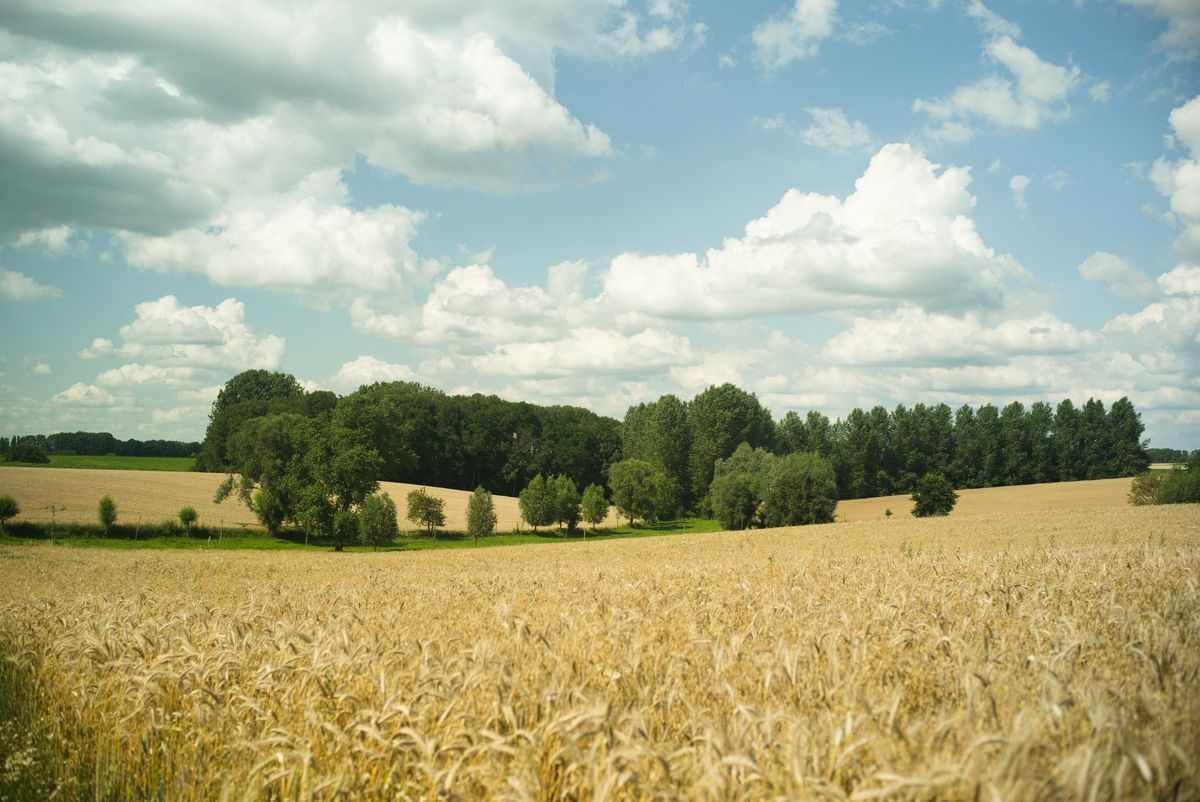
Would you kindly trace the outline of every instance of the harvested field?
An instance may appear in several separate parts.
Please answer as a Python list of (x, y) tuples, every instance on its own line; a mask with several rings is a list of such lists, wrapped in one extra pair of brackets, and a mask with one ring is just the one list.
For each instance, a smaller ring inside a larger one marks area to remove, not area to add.
[(88, 797), (137, 799), (756, 800), (762, 799), (1031, 800), (1199, 799), (1200, 791), (1200, 507), (1176, 506), (967, 515), (577, 544), (406, 554), (99, 552), (47, 546), (0, 548), (0, 639), (36, 695), (53, 753), (50, 767)]
[[(254, 515), (234, 496), (218, 506), (212, 499), (225, 474), (105, 470), (4, 467), (0, 469), (0, 494), (10, 494), (19, 500), (22, 511), (14, 520), (46, 523), (51, 521), (51, 505), (55, 506), (54, 515), (58, 522), (96, 523), (98, 500), (109, 494), (117, 504), (121, 522), (127, 524), (138, 522), (156, 523), (176, 516), (181, 507), (189, 504), (197, 510), (202, 525), (261, 529)], [(466, 530), (466, 506), (471, 492), (450, 489), (427, 488), (430, 493), (446, 500), (447, 529), (462, 531)], [(516, 498), (496, 495), (494, 499), (498, 518), (497, 531), (512, 531), (521, 522)], [(404, 518), (408, 492), (420, 486), (385, 482), (380, 485), (394, 500), (401, 517), (401, 529), (411, 526)], [(617, 517), (611, 517), (609, 525), (618, 525)]]
[[(1132, 481), (1131, 477), (1111, 479), (958, 490), (959, 497), (952, 516), (964, 516), (1002, 514), (1014, 511), (1059, 511), (1122, 507), (1128, 504), (1127, 497)], [(908, 495), (894, 495), (879, 498), (846, 500), (839, 502), (836, 512), (837, 521), (884, 520), (886, 509), (891, 509), (894, 516), (909, 517), (914, 503)]]
[[(123, 523), (157, 522), (174, 517), (183, 505), (195, 506), (202, 524), (230, 527), (242, 526), (260, 528), (253, 514), (234, 497), (218, 506), (211, 499), (225, 475), (219, 474), (6, 467), (0, 468), (0, 494), (11, 494), (19, 500), (23, 512), (13, 521), (50, 522), (52, 503), (59, 522), (95, 523), (98, 498), (106, 494), (115, 498)], [(954, 516), (1009, 512), (1013, 510), (1077, 510), (1125, 506), (1131, 479), (1101, 480), (968, 490), (962, 490)], [(841, 501), (836, 512), (838, 521), (884, 520), (884, 510), (890, 508), (896, 517), (908, 517), (913, 504), (907, 495)], [(428, 487), (429, 492), (446, 499), (447, 529), (465, 531), (465, 511), (470, 492)], [(498, 531), (512, 531), (521, 521), (516, 498), (496, 495)], [(398, 483), (381, 483), (404, 516), (407, 493), (418, 486)], [(606, 525), (618, 526), (623, 523), (613, 511)]]

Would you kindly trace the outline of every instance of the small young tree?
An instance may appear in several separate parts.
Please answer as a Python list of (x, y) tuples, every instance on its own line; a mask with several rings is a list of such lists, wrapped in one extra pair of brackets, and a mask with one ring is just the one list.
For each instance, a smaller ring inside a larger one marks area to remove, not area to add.
[(468, 501), (467, 510), (467, 524), (468, 534), (474, 539), (477, 545), (480, 538), (489, 536), (494, 533), (497, 521), (497, 517), (492, 494), (479, 485), (475, 490)]
[(398, 536), (397, 508), (390, 496), (383, 492), (370, 495), (362, 503), (358, 519), (361, 539), (364, 544), (371, 545), (377, 552), (379, 545), (391, 545)]
[(178, 516), (181, 523), (184, 527), (188, 535), (190, 536), (192, 528), (198, 520), (198, 514), (194, 507), (188, 506), (184, 506), (179, 512)]
[(553, 490), (540, 473), (533, 478), (519, 494), (519, 506), (523, 519), (532, 526), (535, 532), (539, 526), (552, 524), (555, 520), (555, 502)]
[(944, 516), (949, 515), (956, 503), (958, 495), (949, 481), (945, 476), (937, 473), (926, 473), (917, 483), (911, 495), (911, 499), (915, 502), (912, 513), (915, 517)]
[(98, 517), (100, 525), (104, 528), (104, 535), (108, 536), (110, 529), (116, 522), (118, 518), (117, 506), (111, 497), (106, 495), (100, 499), (98, 506)]
[(11, 495), (0, 496), (0, 533), (3, 533), (5, 524), (8, 519), (14, 517), (20, 513), (20, 508), (16, 500)]
[(590, 484), (583, 492), (581, 502), (582, 519), (591, 526), (594, 531), (607, 517), (610, 505), (605, 496), (603, 488), (596, 484)]
[(407, 519), (426, 528), (430, 537), (436, 537), (435, 528), (445, 525), (444, 499), (430, 495), (422, 488), (411, 491), (407, 497)]
[(581, 498), (575, 482), (565, 475), (558, 475), (552, 481), (553, 493), (554, 516), (561, 529), (564, 523), (568, 532), (574, 530), (580, 519), (580, 508)]

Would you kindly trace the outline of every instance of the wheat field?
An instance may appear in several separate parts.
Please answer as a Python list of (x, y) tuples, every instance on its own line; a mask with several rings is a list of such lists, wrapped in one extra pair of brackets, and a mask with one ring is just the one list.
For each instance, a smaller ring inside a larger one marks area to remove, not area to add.
[(0, 642), (36, 698), (66, 798), (205, 800), (785, 800), (1037, 800), (1200, 799), (1200, 507), (1180, 506), (993, 513), (576, 544), (412, 553), (131, 552), (40, 546), (0, 548)]
[[(87, 470), (17, 467), (0, 467), (0, 493), (15, 496), (23, 511), (13, 520), (41, 523), (57, 522), (96, 523), (98, 500), (105, 495), (111, 496), (117, 504), (121, 522), (130, 525), (137, 523), (153, 524), (175, 517), (182, 506), (193, 506), (197, 511), (202, 525), (226, 528), (241, 527), (258, 530), (262, 528), (254, 515), (235, 495), (221, 504), (215, 504), (212, 499), (225, 474), (207, 473), (113, 470)], [(446, 500), (446, 528), (458, 531), (466, 530), (466, 506), (471, 492), (430, 486), (427, 491)], [(497, 531), (510, 531), (522, 526), (516, 498), (496, 495)], [(381, 481), (381, 489), (390, 495), (397, 506), (403, 527), (408, 492), (422, 486)], [(605, 525), (618, 525), (618, 519), (614, 514)]]
[[(13, 520), (47, 523), (53, 518), (60, 522), (95, 523), (98, 499), (109, 494), (117, 503), (122, 524), (151, 524), (175, 517), (183, 505), (196, 508), (202, 525), (261, 529), (255, 517), (235, 496), (219, 505), (211, 501), (224, 475), (207, 473), (5, 467), (0, 468), (0, 494), (12, 494), (20, 503), (23, 512)], [(955, 515), (972, 515), (1016, 509), (1055, 511), (1125, 506), (1131, 478), (1008, 487), (962, 490)], [(835, 514), (839, 521), (884, 519), (886, 508), (901, 517), (909, 515), (913, 504), (907, 495), (840, 501)], [(468, 491), (429, 487), (427, 491), (446, 500), (447, 529), (465, 532)], [(511, 531), (522, 526), (517, 498), (495, 495), (498, 531)], [(383, 482), (380, 487), (391, 496), (403, 518), (408, 493), (418, 485)], [(614, 509), (604, 525), (619, 526), (624, 523)]]

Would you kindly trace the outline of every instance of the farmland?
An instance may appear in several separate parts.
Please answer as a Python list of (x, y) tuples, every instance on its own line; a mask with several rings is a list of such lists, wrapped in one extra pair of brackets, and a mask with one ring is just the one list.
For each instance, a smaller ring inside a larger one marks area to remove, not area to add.
[[(139, 472), (102, 470), (81, 471), (9, 467), (0, 469), (0, 494), (11, 494), (21, 502), (22, 514), (13, 520), (48, 523), (52, 512), (58, 522), (94, 523), (98, 498), (106, 494), (116, 499), (123, 523), (154, 523), (173, 517), (184, 504), (196, 507), (203, 525), (259, 529), (255, 516), (235, 498), (217, 506), (211, 500), (224, 475), (200, 473)], [(1060, 511), (1125, 506), (1130, 479), (1101, 480), (960, 491), (956, 516), (1006, 512), (1014, 509)], [(836, 512), (838, 521), (883, 520), (886, 508), (901, 518), (907, 516), (913, 504), (906, 495), (841, 501)], [(446, 499), (447, 529), (465, 531), (465, 511), (469, 492), (431, 487), (429, 491)], [(519, 526), (520, 513), (515, 498), (496, 495), (495, 500), (499, 532), (511, 531)], [(381, 486), (394, 499), (403, 516), (405, 497), (417, 485), (383, 482)], [(606, 524), (617, 527), (621, 522), (614, 512)]]
[(0, 549), (0, 638), (16, 662), (9, 693), (35, 693), (40, 744), (22, 776), (29, 787), (49, 788), (54, 775), (88, 798), (489, 799), (1194, 799), (1200, 796), (1200, 600), (1200, 512), (1193, 506), (990, 513), (594, 543), (410, 554), (100, 552), (43, 546)]
[(11, 464), (0, 461), (0, 468), (16, 467), (143, 471), (166, 471), (181, 472), (190, 471), (195, 462), (193, 457), (124, 456), (107, 455), (103, 456), (50, 454), (48, 463), (39, 464), (29, 463), (19, 463)]

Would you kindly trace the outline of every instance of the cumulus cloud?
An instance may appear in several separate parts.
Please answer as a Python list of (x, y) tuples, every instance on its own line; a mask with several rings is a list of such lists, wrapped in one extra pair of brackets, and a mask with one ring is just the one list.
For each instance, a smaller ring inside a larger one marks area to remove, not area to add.
[(1046, 122), (1064, 119), (1071, 113), (1068, 98), (1080, 83), (1081, 70), (1076, 66), (1063, 67), (1043, 60), (1032, 50), (1018, 43), (1019, 29), (1001, 18), (977, 0), (968, 8), (989, 38), (983, 47), (986, 58), (1005, 71), (1007, 75), (996, 73), (955, 89), (948, 97), (916, 100), (912, 108), (932, 118), (928, 133), (935, 138), (945, 141), (964, 141), (974, 134), (973, 122), (981, 120), (1003, 128), (1037, 129)]
[(436, 265), (420, 260), (409, 244), (424, 215), (388, 204), (358, 212), (347, 205), (347, 189), (335, 170), (315, 173), (286, 194), (263, 198), (247, 198), (219, 213), (205, 229), (185, 229), (165, 236), (123, 235), (127, 261), (136, 266), (161, 271), (200, 272), (221, 286), (243, 286), (301, 293), (316, 299), (350, 298), (365, 294), (397, 294), (410, 290), (436, 272)]
[(1187, 258), (1200, 261), (1200, 95), (1170, 112), (1169, 122), (1174, 132), (1174, 139), (1188, 150), (1188, 156), (1177, 160), (1170, 160), (1164, 157), (1157, 159), (1150, 171), (1150, 178), (1157, 190), (1169, 199), (1170, 209), (1182, 226), (1182, 230), (1174, 245)]
[(1200, 266), (1188, 265), (1180, 265), (1169, 271), (1159, 276), (1156, 282), (1159, 288), (1168, 295), (1200, 295)]
[(1078, 272), (1084, 279), (1104, 284), (1113, 294), (1123, 298), (1138, 300), (1144, 300), (1155, 296), (1159, 293), (1154, 282), (1142, 272), (1118, 256), (1104, 252), (1095, 252), (1079, 265)]
[(814, 56), (819, 50), (820, 42), (832, 35), (836, 18), (837, 0), (794, 0), (792, 7), (759, 24), (752, 32), (752, 39), (755, 50), (755, 59), (763, 69), (770, 71), (781, 69), (794, 61)]
[(18, 301), (31, 300), (44, 297), (58, 297), (62, 294), (60, 289), (51, 285), (43, 284), (21, 273), (0, 268), (0, 298)]
[(389, 363), (369, 355), (363, 355), (342, 365), (329, 381), (330, 386), (340, 392), (346, 393), (354, 391), (361, 386), (377, 382), (406, 381), (414, 380), (416, 376), (408, 366), (401, 364)]
[(662, 330), (646, 329), (631, 336), (607, 329), (582, 327), (571, 331), (563, 337), (552, 341), (507, 343), (471, 360), (472, 368), (486, 375), (542, 378), (578, 375), (645, 375), (664, 372), (671, 367), (692, 362), (691, 346), (687, 338)]
[(846, 199), (791, 190), (764, 216), (748, 223), (743, 238), (731, 239), (704, 254), (647, 255), (623, 254), (614, 259), (604, 281), (604, 294), (613, 307), (661, 317), (683, 319), (734, 319), (790, 313), (892, 308), (906, 301), (939, 311), (1002, 305), (1008, 283), (1025, 280), (1027, 273), (1012, 257), (998, 254), (983, 242), (970, 215), (976, 199), (966, 190), (971, 178), (968, 169), (952, 167), (941, 170), (909, 145), (891, 144), (879, 150)]
[(856, 319), (849, 329), (833, 337), (826, 343), (824, 354), (831, 363), (842, 365), (884, 365), (929, 366), (1005, 364), (1018, 356), (1075, 353), (1095, 341), (1094, 336), (1048, 314), (1029, 319), (1006, 319), (992, 325), (977, 313), (967, 313), (961, 317), (929, 313), (915, 306), (906, 306), (884, 317)]
[(813, 117), (812, 125), (804, 131), (801, 137), (806, 144), (832, 151), (843, 152), (868, 147), (871, 143), (871, 135), (866, 125), (860, 121), (848, 119), (840, 108), (823, 108), (811, 107), (805, 110)]
[(615, 152), (607, 135), (562, 106), (553, 96), (554, 53), (569, 52), (588, 58), (634, 58), (699, 41), (704, 28), (688, 20), (686, 5), (653, 5), (644, 14), (605, 0), (547, 3), (530, 0), (484, 6), (466, 1), (408, 5), (401, 13), (370, 4), (254, 0), (229, 6), (186, 0), (166, 8), (136, 2), (83, 0), (66, 8), (19, 0), (5, 6), (5, 28), (12, 34), (0, 74), (0, 151), (5, 154), (6, 190), (0, 201), (0, 239), (68, 227), (107, 229), (160, 237), (187, 227), (205, 227), (215, 215), (234, 214), (240, 197), (285, 194), (314, 173), (352, 168), (356, 156), (422, 183), (507, 191), (595, 179), (599, 162)]
[(281, 362), (285, 346), (284, 338), (273, 335), (256, 335), (246, 322), (244, 304), (230, 297), (214, 307), (182, 305), (174, 295), (168, 295), (156, 300), (135, 305), (136, 320), (120, 328), (123, 344), (114, 350), (113, 354), (158, 366), (208, 369), (231, 373), (250, 368), (276, 369)]
[(94, 385), (78, 382), (53, 396), (54, 403), (85, 406), (112, 406), (118, 403), (118, 399), (110, 392)]

